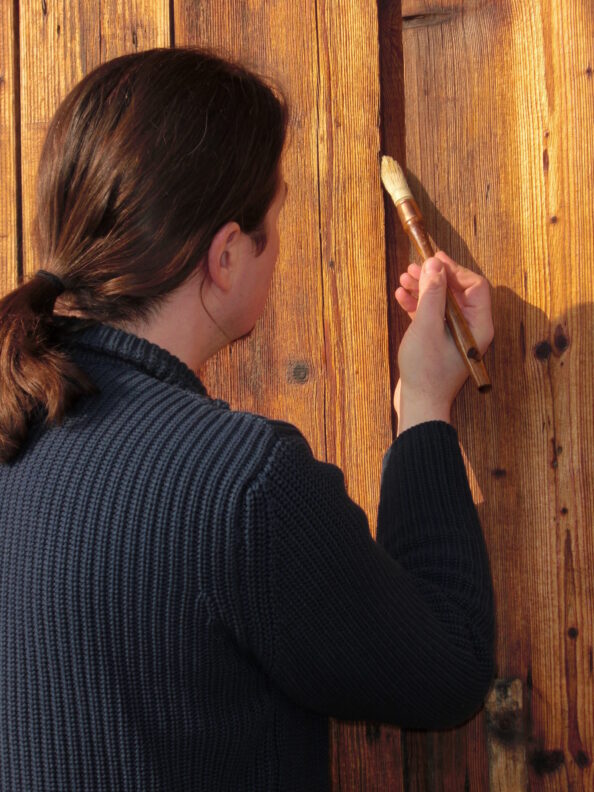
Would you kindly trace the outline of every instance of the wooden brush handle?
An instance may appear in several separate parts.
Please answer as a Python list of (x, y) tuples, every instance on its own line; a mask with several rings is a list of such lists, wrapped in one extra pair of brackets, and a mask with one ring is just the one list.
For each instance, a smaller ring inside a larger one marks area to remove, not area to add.
[[(457, 302), (448, 285), (446, 297), (446, 321), (458, 349), (469, 370), (471, 376), (480, 392), (489, 392), (492, 387), (485, 365), (475, 340)], [(403, 226), (420, 256), (425, 260), (435, 255), (436, 249), (433, 245), (424, 227), (421, 211), (413, 198), (407, 198), (397, 204), (397, 210)]]

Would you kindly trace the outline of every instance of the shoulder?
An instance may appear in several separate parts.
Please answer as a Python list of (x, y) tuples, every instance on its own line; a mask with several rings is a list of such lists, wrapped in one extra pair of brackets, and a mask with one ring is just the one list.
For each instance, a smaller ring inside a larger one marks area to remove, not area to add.
[[(202, 407), (203, 417), (198, 428), (194, 427), (193, 435), (201, 450), (197, 460), (201, 467), (205, 452), (212, 458), (214, 467), (224, 467), (230, 475), (236, 491), (255, 490), (292, 486), (314, 472), (318, 463), (308, 441), (298, 427), (289, 422), (270, 418), (261, 414), (231, 409), (211, 402), (210, 407)], [(207, 437), (201, 427), (209, 425)], [(194, 451), (189, 456), (197, 456)]]
[(243, 437), (245, 441), (251, 443), (252, 449), (263, 463), (272, 463), (287, 455), (295, 454), (313, 458), (313, 453), (307, 440), (298, 427), (288, 422), (271, 418), (255, 413), (227, 409), (223, 411), (221, 418), (233, 435)]
[(279, 504), (288, 504), (292, 510), (297, 503), (314, 505), (328, 499), (334, 502), (338, 497), (348, 499), (343, 471), (336, 465), (316, 458), (308, 441), (299, 428), (289, 422), (271, 419), (248, 413), (235, 413), (235, 420), (244, 421), (250, 426), (256, 427), (263, 441), (256, 454), (257, 464), (244, 480), (247, 489), (243, 491), (248, 500), (261, 498)]
[[(237, 486), (248, 484), (257, 479), (266, 478), (274, 470), (278, 474), (282, 470), (296, 472), (298, 468), (303, 466), (303, 460), (313, 460), (313, 453), (307, 440), (297, 426), (285, 421), (273, 419), (257, 413), (230, 409), (225, 402), (188, 393), (178, 404), (174, 431), (180, 443), (175, 456), (181, 454), (185, 459), (204, 471), (208, 468), (214, 471), (225, 469), (229, 473), (228, 483), (234, 481)], [(166, 430), (163, 425), (159, 434)]]

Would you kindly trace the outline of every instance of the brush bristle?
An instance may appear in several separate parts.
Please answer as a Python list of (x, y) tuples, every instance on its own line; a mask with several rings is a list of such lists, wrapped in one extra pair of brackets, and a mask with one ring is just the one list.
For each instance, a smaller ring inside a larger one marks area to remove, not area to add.
[(394, 159), (388, 156), (382, 156), (381, 165), (381, 178), (385, 188), (387, 190), (395, 204), (400, 201), (406, 198), (414, 198), (408, 185), (402, 169)]

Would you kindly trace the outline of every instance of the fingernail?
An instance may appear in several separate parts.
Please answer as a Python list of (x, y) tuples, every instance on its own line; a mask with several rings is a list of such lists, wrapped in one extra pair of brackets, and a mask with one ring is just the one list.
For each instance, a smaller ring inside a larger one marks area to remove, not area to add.
[(426, 271), (429, 273), (438, 273), (442, 271), (443, 267), (443, 262), (436, 258), (430, 258), (426, 263)]

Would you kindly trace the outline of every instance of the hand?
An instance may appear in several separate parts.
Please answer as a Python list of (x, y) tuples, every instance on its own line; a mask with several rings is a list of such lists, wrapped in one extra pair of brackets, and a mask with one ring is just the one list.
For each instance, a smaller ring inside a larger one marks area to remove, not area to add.
[[(457, 264), (442, 251), (438, 251), (435, 256), (425, 261), (422, 267), (415, 263), (409, 265), (407, 272), (400, 276), (401, 285), (395, 292), (396, 299), (412, 320), (401, 342), (398, 354), (400, 377), (394, 396), (394, 406), (400, 419), (400, 405), (406, 395), (407, 400), (439, 414), (447, 415), (455, 398), (468, 376), (469, 372), (454, 342), (445, 320), (446, 281), (458, 303), (481, 352), (485, 353), (494, 336), (489, 285), (485, 278)], [(432, 267), (442, 262), (442, 272), (433, 272)]]

